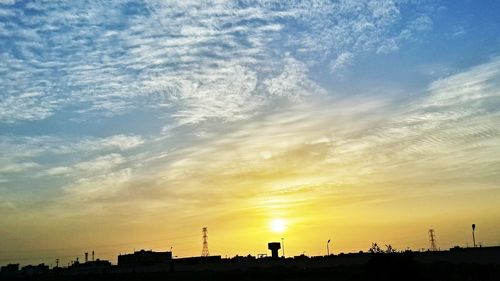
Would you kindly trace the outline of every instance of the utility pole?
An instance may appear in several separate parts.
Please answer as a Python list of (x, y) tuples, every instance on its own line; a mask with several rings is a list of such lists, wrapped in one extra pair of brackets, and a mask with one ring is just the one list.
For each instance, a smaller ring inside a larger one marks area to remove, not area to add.
[(474, 224), (472, 224), (472, 231), (473, 241), (473, 245), (474, 249), (476, 247), (475, 236), (475, 229), (476, 225)]
[(331, 240), (330, 238), (327, 242), (327, 254), (329, 257), (330, 253), (329, 248), (329, 244), (331, 241)]

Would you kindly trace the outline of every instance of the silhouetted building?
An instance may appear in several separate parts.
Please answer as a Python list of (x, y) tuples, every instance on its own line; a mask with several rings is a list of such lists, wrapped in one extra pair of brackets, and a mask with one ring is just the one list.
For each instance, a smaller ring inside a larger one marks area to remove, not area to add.
[(22, 267), (21, 272), (22, 275), (25, 276), (32, 276), (45, 274), (49, 272), (49, 266), (46, 265), (42, 263), (43, 264), (35, 265), (29, 265)]
[(19, 274), (19, 264), (10, 264), (0, 267), (0, 276), (6, 278), (13, 278), (18, 276)]
[(97, 259), (98, 260), (92, 261), (88, 261), (84, 263), (75, 262), (74, 264), (69, 267), (68, 268), (67, 273), (71, 275), (88, 274), (100, 274), (105, 273), (110, 269), (112, 268), (112, 265), (110, 261)]
[(273, 258), (277, 258), (279, 257), (278, 254), (279, 249), (281, 249), (281, 245), (280, 242), (271, 242), (269, 243), (268, 244), (268, 249), (271, 250), (272, 256)]
[(19, 264), (9, 264), (4, 266), (3, 265), (0, 269), (0, 272), (4, 273), (5, 272), (15, 272), (19, 271)]
[(220, 262), (222, 258), (220, 257), (222, 256), (203, 256), (201, 257), (191, 257), (174, 259), (175, 264), (187, 264), (191, 265), (198, 264), (212, 263), (216, 262)]
[(162, 265), (166, 265), (170, 263), (172, 259), (172, 252), (154, 252), (150, 250), (149, 251), (143, 250), (134, 252), (133, 254), (118, 255), (118, 267), (134, 267), (143, 266)]

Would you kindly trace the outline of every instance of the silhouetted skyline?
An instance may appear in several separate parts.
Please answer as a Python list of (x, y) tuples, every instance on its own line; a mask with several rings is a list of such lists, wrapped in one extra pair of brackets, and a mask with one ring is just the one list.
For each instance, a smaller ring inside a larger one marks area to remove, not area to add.
[(404, 280), (420, 280), (439, 279), (468, 280), (472, 277), (482, 280), (495, 280), (500, 274), (500, 247), (479, 247), (465, 248), (455, 247), (447, 251), (430, 250), (423, 252), (397, 251), (387, 244), (384, 251), (375, 242), (367, 252), (309, 257), (305, 254), (289, 258), (278, 255), (278, 251), (283, 245), (279, 242), (268, 242), (268, 248), (271, 252), (271, 256), (237, 256), (230, 258), (203, 255), (198, 257), (176, 258), (169, 252), (156, 252), (149, 250), (134, 251), (133, 253), (119, 255), (117, 264), (113, 265), (108, 261), (97, 259), (87, 260), (88, 252), (83, 263), (76, 260), (65, 266), (50, 267), (44, 264), (19, 267), (19, 264), (11, 264), (0, 267), (0, 280), (98, 280), (163, 279), (174, 280), (186, 274), (196, 275), (198, 279), (204, 275), (216, 280), (227, 274), (233, 275), (233, 280), (256, 273), (267, 274), (265, 278), (255, 278), (259, 280), (281, 280), (285, 277), (284, 272), (300, 270), (301, 277), (295, 275), (294, 280), (311, 280), (324, 279), (326, 271), (335, 271), (330, 277), (343, 278), (350, 280)]

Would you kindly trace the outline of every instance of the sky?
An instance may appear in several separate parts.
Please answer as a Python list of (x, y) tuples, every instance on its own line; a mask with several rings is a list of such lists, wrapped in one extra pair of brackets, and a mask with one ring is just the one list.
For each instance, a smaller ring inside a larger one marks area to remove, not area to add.
[(331, 0), (230, 0), (182, 1), (152, 0), (133, 1), (119, 0), (43, 1), (0, 0), (0, 265), (11, 262), (55, 264), (56, 257), (64, 264), (94, 250), (97, 257), (115, 262), (117, 255), (140, 249), (171, 250), (178, 257), (201, 255), (201, 228), (208, 227), (209, 254), (227, 256), (267, 253), (267, 242), (284, 240), (286, 255), (325, 255), (327, 239), (332, 253), (367, 251), (372, 242), (391, 245), (398, 250), (429, 248), (428, 229), (435, 229), (438, 248), (472, 245), (471, 224), (476, 223), (476, 240), (484, 245), (500, 245), (500, 2), (495, 0)]

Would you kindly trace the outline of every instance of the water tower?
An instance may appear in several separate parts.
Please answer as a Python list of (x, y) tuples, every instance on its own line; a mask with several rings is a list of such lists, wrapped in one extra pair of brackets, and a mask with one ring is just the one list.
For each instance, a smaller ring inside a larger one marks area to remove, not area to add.
[(272, 256), (274, 258), (278, 258), (278, 252), (280, 248), (281, 250), (281, 246), (280, 242), (272, 242), (268, 243), (268, 249), (271, 250)]

